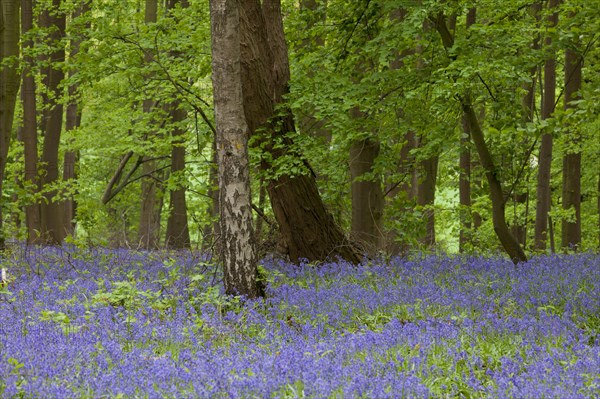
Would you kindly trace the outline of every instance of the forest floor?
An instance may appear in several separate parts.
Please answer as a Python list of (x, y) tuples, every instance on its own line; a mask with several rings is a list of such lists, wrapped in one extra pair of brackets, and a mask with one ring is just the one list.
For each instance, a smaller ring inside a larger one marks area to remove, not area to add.
[(600, 396), (600, 256), (592, 254), (541, 256), (517, 267), (503, 258), (423, 256), (415, 258), (372, 261), (356, 266), (343, 263), (291, 265), (274, 259), (260, 262), (268, 281), (267, 298), (250, 301), (223, 296), (218, 270), (206, 259), (194, 254), (98, 249), (18, 249), (0, 261), (9, 282), (0, 287), (0, 398), (343, 398), (426, 397), (595, 398)]

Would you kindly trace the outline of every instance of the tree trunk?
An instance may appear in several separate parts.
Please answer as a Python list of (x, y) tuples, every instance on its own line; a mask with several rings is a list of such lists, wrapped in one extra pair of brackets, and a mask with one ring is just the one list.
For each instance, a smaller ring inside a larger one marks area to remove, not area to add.
[[(190, 237), (187, 216), (186, 191), (186, 186), (183, 182), (183, 175), (185, 168), (185, 130), (182, 126), (182, 122), (186, 121), (187, 113), (181, 107), (181, 101), (177, 99), (170, 106), (169, 113), (174, 126), (172, 133), (171, 166), (171, 175), (175, 177), (177, 184), (176, 189), (170, 191), (170, 205), (165, 242), (165, 245), (170, 248), (181, 249), (190, 249)], [(179, 3), (182, 8), (188, 7), (187, 1), (172, 0), (167, 1), (167, 12), (171, 12)], [(172, 51), (171, 53), (174, 57), (181, 56), (178, 52)]]
[(505, 204), (503, 191), (500, 183), (497, 177), (498, 173), (487, 145), (476, 115), (470, 103), (469, 99), (463, 98), (461, 102), (469, 127), (470, 131), (482, 165), (485, 171), (490, 191), (490, 196), (492, 204), (492, 214), (494, 229), (503, 247), (514, 263), (525, 262), (527, 258), (519, 243), (510, 230), (506, 222), (505, 215)]
[[(23, 128), (22, 133), (23, 137), (25, 169), (24, 174), (24, 183), (28, 191), (37, 193), (40, 188), (40, 183), (37, 169), (38, 159), (38, 147), (36, 113), (36, 88), (35, 81), (32, 70), (34, 60), (31, 54), (33, 47), (33, 40), (30, 38), (22, 42), (24, 58), (23, 80), (21, 93), (23, 106)], [(25, 211), (26, 215), (27, 237), (27, 243), (35, 243), (39, 241), (39, 234), (41, 230), (41, 224), (40, 205), (37, 203), (26, 204)], [(22, 29), (23, 37), (28, 37), (29, 31), (33, 29), (33, 9), (32, 0), (22, 0)]]
[[(142, 174), (144, 177), (141, 182), (141, 205), (140, 220), (138, 234), (138, 242), (141, 248), (150, 249), (155, 249), (159, 247), (160, 243), (160, 218), (163, 202), (160, 188), (156, 179), (155, 172), (157, 168), (157, 162), (148, 154), (143, 155)], [(145, 0), (145, 23), (148, 24), (157, 22), (157, 13), (158, 5), (157, 0)], [(151, 113), (154, 107), (155, 103), (152, 99), (145, 99), (143, 102), (143, 111), (147, 114)], [(145, 53), (144, 59), (146, 64), (151, 63), (153, 57), (149, 51)], [(151, 131), (147, 136), (150, 141), (156, 133)]]
[[(527, 188), (525, 189), (521, 186), (515, 185), (512, 197), (513, 202), (514, 216), (511, 229), (521, 246), (525, 248), (527, 241), (528, 216), (529, 200), (529, 177), (525, 184)], [(537, 76), (540, 69), (539, 65), (535, 65), (530, 68), (529, 73), (530, 79), (522, 85), (526, 92), (522, 99), (523, 113), (523, 125), (533, 122), (536, 108), (536, 97), (535, 93)], [(539, 28), (540, 13), (542, 7), (541, 2), (538, 1), (530, 6), (530, 12), (536, 21), (536, 27)], [(537, 52), (540, 48), (540, 35), (536, 33), (532, 41), (531, 49)], [(522, 145), (527, 148), (530, 144), (525, 140)], [(521, 215), (520, 208), (525, 208), (525, 215)]]
[[(553, 145), (553, 140), (551, 132), (546, 131), (542, 134), (538, 165), (536, 215), (534, 243), (534, 248), (538, 250), (545, 250), (547, 242), (548, 219), (551, 208), (551, 189), (550, 185), (551, 177), (551, 169)], [(542, 110), (541, 115), (542, 119), (547, 119), (551, 117), (554, 111), (555, 101), (556, 77), (556, 57), (553, 51), (546, 60), (544, 66), (544, 91), (542, 101)], [(550, 28), (554, 28), (558, 21), (558, 13), (554, 13), (548, 17), (547, 22)], [(549, 8), (556, 8), (559, 0), (549, 0)], [(545, 46), (551, 46), (552, 42), (550, 37), (546, 37), (545, 42)]]
[(352, 227), (351, 234), (353, 239), (363, 246), (367, 253), (374, 254), (380, 247), (382, 240), (382, 233), (383, 195), (381, 183), (381, 179), (377, 177), (371, 178), (365, 178), (365, 174), (373, 173), (374, 164), (379, 152), (380, 146), (378, 141), (370, 138), (352, 142), (350, 150), (350, 164), (352, 207)]
[[(290, 144), (287, 134), (295, 130), (293, 116), (288, 107), (283, 107), (275, 114), (275, 107), (283, 102), (283, 95), (288, 92), (289, 64), (283, 30), (279, 0), (265, 2), (264, 11), (258, 0), (241, 0), (242, 62), (242, 79), (245, 115), (251, 134), (261, 136), (258, 141), (273, 161), (286, 154)], [(304, 258), (315, 261), (341, 257), (351, 262), (358, 262), (360, 258), (325, 208), (318, 192), (314, 174), (308, 173), (293, 176), (285, 172), (271, 175), (267, 186), (273, 210), (279, 225), (281, 233), (288, 247), (290, 258), (294, 261)], [(272, 172), (272, 163), (264, 159), (261, 166), (266, 173)], [(296, 158), (302, 155), (287, 153)], [(309, 170), (308, 162), (302, 160)], [(274, 146), (278, 142), (283, 145)]]
[(251, 298), (261, 295), (257, 280), (256, 250), (253, 234), (248, 152), (248, 127), (245, 120), (240, 68), (240, 25), (239, 2), (235, 0), (210, 0), (212, 48), (212, 72), (215, 116), (217, 131), (217, 141), (221, 222), (221, 254), (223, 265), (225, 290), (228, 295), (245, 295)]
[[(71, 131), (77, 129), (81, 123), (81, 115), (78, 102), (78, 91), (79, 85), (76, 83), (69, 85), (68, 92), (69, 101), (66, 110), (66, 123), (65, 127), (66, 131)], [(71, 187), (63, 203), (64, 225), (63, 229), (67, 235), (74, 235), (76, 224), (76, 214), (77, 204), (73, 197), (74, 192)], [(77, 166), (79, 158), (79, 152), (70, 149), (65, 151), (63, 163), (63, 180), (70, 185), (74, 185), (77, 178)], [(77, 8), (73, 14), (72, 21), (75, 21), (90, 10), (90, 1), (84, 1)], [(75, 58), (79, 52), (81, 41), (81, 36), (71, 40), (69, 59), (71, 60)], [(78, 72), (72, 68), (70, 72), (71, 77)], [(84, 25), (90, 27), (89, 23)]]
[[(430, 157), (422, 160), (416, 165), (417, 183), (416, 189), (417, 193), (417, 204), (423, 210), (425, 229), (425, 235), (420, 234), (418, 240), (423, 246), (428, 247), (435, 245), (435, 213), (434, 208), (435, 194), (437, 175), (437, 168), (439, 161), (439, 154), (432, 154)], [(416, 50), (419, 55), (416, 62), (416, 69), (422, 69), (425, 67), (425, 61), (422, 56), (424, 49), (422, 45), (418, 45)], [(448, 24), (444, 21), (446, 28), (454, 32), (454, 26), (457, 19), (453, 16), (447, 19)], [(427, 143), (425, 135), (421, 134), (417, 140), (417, 147), (425, 147)], [(431, 28), (429, 21), (425, 20), (423, 24), (423, 33), (428, 32)]]
[[(19, 0), (3, 0), (0, 6), (0, 63), (9, 57), (16, 57), (10, 63), (1, 67), (0, 80), (0, 199), (3, 195), (3, 185), (8, 153), (12, 135), (13, 127), (14, 114), (20, 80), (16, 64), (19, 53)], [(5, 242), (3, 223), (4, 216), (1, 204), (0, 205), (0, 251), (4, 250)]]
[(461, 226), (459, 236), (459, 252), (464, 253), (468, 245), (472, 243), (471, 236), (472, 220), (471, 211), (471, 156), (470, 145), (471, 137), (468, 119), (463, 114), (462, 122), (463, 134), (460, 141), (461, 142), (459, 160), (459, 192), (460, 214)]
[[(472, 221), (471, 208), (471, 150), (470, 146), (471, 138), (469, 123), (465, 115), (462, 116), (462, 133), (460, 143), (459, 166), (459, 191), (460, 219), (461, 225), (459, 235), (459, 252), (462, 253), (466, 250), (467, 245), (472, 243), (471, 236)], [(472, 7), (468, 11), (466, 18), (466, 25), (467, 29), (476, 23), (476, 8)]]
[(220, 249), (218, 247), (220, 240), (220, 224), (219, 217), (220, 213), (219, 204), (218, 171), (218, 156), (216, 144), (216, 137), (213, 138), (211, 153), (211, 159), (209, 175), (209, 181), (208, 196), (210, 199), (210, 203), (207, 210), (210, 220), (203, 228), (203, 237), (202, 250), (208, 250), (212, 248), (214, 253), (220, 253)]
[[(394, 206), (401, 207), (401, 212), (411, 214), (414, 212), (415, 199), (417, 195), (418, 183), (417, 171), (415, 167), (415, 160), (411, 152), (417, 146), (415, 131), (409, 130), (403, 135), (403, 144), (400, 151), (397, 169), (389, 172), (398, 176), (386, 184), (385, 197), (387, 204), (384, 204), (384, 210), (392, 210)], [(391, 228), (386, 230), (386, 235), (385, 252), (391, 255), (395, 255), (407, 253), (410, 248), (410, 243), (405, 239), (400, 237), (406, 237), (405, 232), (401, 232), (396, 228)], [(409, 49), (397, 53), (390, 64), (390, 68), (394, 70), (400, 70), (404, 65), (404, 58), (415, 53), (415, 50)], [(390, 19), (393, 23), (402, 24), (407, 14), (406, 10), (402, 8), (397, 8), (390, 11)], [(400, 108), (395, 111), (399, 124), (404, 118), (404, 110)], [(391, 215), (388, 219), (394, 218)]]
[(437, 175), (437, 170), (439, 159), (438, 154), (423, 160), (419, 164), (419, 172), (417, 204), (424, 209), (424, 222), (426, 227), (425, 236), (420, 239), (421, 244), (427, 247), (431, 247), (435, 245), (435, 212), (433, 208), (435, 199), (435, 195)]
[[(562, 219), (562, 235), (561, 245), (563, 249), (572, 248), (576, 249), (581, 243), (581, 216), (580, 212), (581, 204), (581, 150), (580, 145), (581, 139), (577, 127), (571, 126), (568, 132), (565, 140), (567, 144), (563, 158), (563, 166), (562, 203), (563, 209), (569, 211), (573, 208), (574, 214), (574, 219)], [(580, 99), (579, 92), (581, 88), (582, 76), (582, 65), (583, 61), (582, 56), (572, 49), (567, 49), (565, 55), (565, 72), (564, 109), (566, 110), (578, 107), (571, 102)]]
[(171, 175), (176, 177), (177, 184), (177, 188), (170, 191), (170, 204), (165, 243), (168, 248), (181, 249), (190, 249), (190, 239), (187, 218), (186, 190), (181, 178), (185, 168), (185, 140), (183, 136), (185, 132), (181, 127), (180, 123), (186, 119), (186, 112), (178, 107), (179, 102), (175, 102), (172, 106), (171, 115), (175, 127), (172, 132), (173, 142), (171, 156)]
[(57, 197), (59, 191), (48, 188), (59, 180), (59, 148), (63, 119), (62, 90), (60, 86), (64, 78), (64, 72), (61, 65), (65, 60), (65, 50), (61, 42), (65, 35), (66, 19), (64, 12), (60, 11), (61, 0), (53, 0), (51, 8), (43, 11), (41, 21), (43, 27), (52, 28), (49, 37), (49, 44), (55, 48), (49, 57), (49, 66), (46, 70), (48, 74), (44, 78), (47, 83), (47, 89), (50, 95), (46, 96), (48, 111), (44, 113), (46, 120), (42, 120), (44, 136), (42, 153), (41, 180), (44, 199), (41, 204), (41, 236), (45, 243), (57, 245), (62, 243), (65, 236), (63, 221), (63, 208)]

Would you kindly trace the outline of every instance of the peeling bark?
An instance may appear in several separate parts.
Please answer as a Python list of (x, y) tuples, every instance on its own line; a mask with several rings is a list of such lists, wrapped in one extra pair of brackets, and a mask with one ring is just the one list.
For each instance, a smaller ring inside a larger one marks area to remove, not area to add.
[(223, 265), (225, 290), (227, 294), (238, 295), (245, 295), (251, 298), (261, 295), (257, 279), (256, 252), (253, 232), (248, 153), (248, 127), (245, 120), (240, 67), (240, 30), (239, 3), (235, 0), (210, 0), (212, 47), (212, 59), (214, 104), (217, 133), (216, 139), (218, 159), (221, 224), (221, 235), (220, 246)]

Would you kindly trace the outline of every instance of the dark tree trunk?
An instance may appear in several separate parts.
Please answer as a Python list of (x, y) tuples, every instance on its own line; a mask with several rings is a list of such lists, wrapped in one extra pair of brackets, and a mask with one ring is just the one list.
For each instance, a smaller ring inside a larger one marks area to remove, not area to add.
[[(176, 177), (177, 184), (177, 188), (170, 191), (170, 204), (165, 241), (165, 245), (170, 248), (179, 249), (190, 249), (190, 238), (187, 215), (186, 192), (186, 186), (183, 182), (183, 175), (185, 168), (185, 129), (181, 126), (187, 116), (185, 110), (181, 109), (181, 101), (175, 100), (170, 106), (169, 113), (174, 126), (172, 133), (171, 166), (171, 175)], [(167, 11), (170, 13), (178, 4), (184, 8), (188, 7), (187, 1), (172, 0), (167, 1)], [(173, 50), (171, 54), (176, 57), (181, 55)]]
[[(571, 127), (567, 135), (567, 146), (563, 160), (563, 166), (562, 205), (564, 210), (574, 210), (574, 219), (562, 219), (562, 237), (561, 244), (562, 248), (572, 248), (577, 249), (581, 242), (581, 159), (580, 138), (577, 127)], [(580, 99), (579, 92), (581, 88), (582, 76), (582, 65), (583, 61), (582, 56), (572, 49), (567, 49), (565, 55), (565, 75), (564, 106), (565, 110), (577, 107), (572, 101)], [(568, 148), (571, 146), (575, 148)]]
[(151, 177), (155, 175), (157, 166), (155, 160), (152, 160), (148, 157), (144, 157), (144, 162), (142, 166), (142, 174), (147, 177), (142, 180), (141, 189), (142, 194), (141, 203), (140, 221), (138, 235), (138, 243), (141, 248), (150, 249), (155, 249), (159, 247), (160, 241), (160, 219), (163, 203), (161, 189), (157, 180)]
[[(153, 159), (151, 155), (145, 154), (143, 155), (142, 173), (144, 177), (141, 182), (141, 205), (140, 220), (138, 234), (138, 243), (141, 248), (150, 249), (155, 249), (159, 247), (160, 243), (160, 219), (163, 202), (161, 190), (156, 174), (157, 162)], [(145, 0), (145, 24), (156, 23), (158, 5), (157, 0)], [(143, 109), (144, 113), (151, 113), (155, 105), (154, 101), (146, 98), (143, 102)], [(146, 52), (144, 57), (146, 65), (151, 63), (153, 58), (151, 52)], [(147, 134), (147, 139), (151, 140), (157, 133), (152, 131)]]
[(505, 202), (502, 188), (497, 176), (498, 173), (486, 143), (476, 115), (468, 99), (462, 99), (462, 107), (468, 122), (470, 131), (482, 165), (486, 173), (486, 176), (490, 191), (490, 196), (492, 204), (492, 214), (494, 229), (503, 247), (514, 263), (525, 262), (527, 258), (519, 243), (510, 230), (506, 222), (505, 215)]
[(424, 210), (425, 236), (420, 239), (420, 242), (427, 247), (431, 247), (435, 245), (435, 212), (433, 208), (435, 199), (435, 195), (437, 175), (437, 169), (439, 160), (439, 156), (436, 155), (421, 161), (419, 167), (419, 175), (417, 202)]
[[(24, 174), (24, 183), (28, 191), (38, 192), (40, 187), (39, 177), (37, 168), (38, 160), (38, 147), (36, 113), (36, 87), (32, 69), (34, 61), (30, 54), (33, 47), (33, 39), (29, 39), (22, 42), (24, 57), (24, 61), (23, 80), (21, 93), (23, 106), (23, 129), (22, 133), (23, 137), (25, 169)], [(25, 211), (26, 215), (27, 237), (27, 243), (35, 243), (39, 241), (39, 233), (41, 230), (41, 222), (40, 205), (37, 203), (26, 204)], [(22, 30), (24, 38), (33, 28), (33, 9), (32, 0), (22, 0)]]
[[(277, 159), (285, 154), (286, 149), (278, 148), (273, 144), (280, 141), (288, 148), (290, 143), (286, 135), (294, 130), (293, 117), (288, 107), (282, 107), (275, 116), (275, 107), (283, 102), (283, 95), (288, 92), (289, 67), (281, 17), (280, 5), (278, 0), (265, 2), (263, 11), (259, 0), (242, 0), (241, 14), (242, 50), (242, 78), (245, 115), (251, 134), (262, 135), (259, 140), (272, 159)], [(331, 216), (326, 210), (318, 192), (314, 174), (303, 174), (295, 176), (279, 173), (275, 176), (270, 176), (267, 186), (273, 210), (279, 225), (280, 231), (288, 247), (290, 258), (294, 261), (304, 258), (314, 261), (340, 257), (352, 262), (359, 262), (359, 257)], [(261, 166), (267, 174), (272, 168), (272, 163), (264, 161)], [(302, 155), (294, 154), (297, 158)]]
[[(11, 62), (1, 67), (0, 78), (0, 199), (3, 195), (3, 185), (8, 154), (13, 128), (14, 113), (20, 81), (18, 71), (15, 65), (16, 59)], [(17, 57), (19, 53), (19, 0), (5, 0), (0, 5), (0, 62), (9, 57)], [(0, 251), (4, 250), (5, 244), (5, 237), (3, 225), (3, 211), (1, 203), (0, 205)]]
[(172, 132), (173, 141), (171, 155), (171, 175), (176, 177), (179, 186), (174, 190), (170, 190), (170, 204), (165, 241), (167, 248), (182, 249), (190, 249), (190, 238), (187, 219), (187, 215), (186, 192), (185, 185), (181, 184), (181, 175), (185, 168), (185, 142), (184, 135), (185, 131), (181, 128), (180, 123), (186, 119), (186, 112), (178, 107), (178, 102), (175, 102), (171, 111), (171, 117), (174, 124), (176, 125)]
[[(551, 177), (551, 169), (553, 145), (553, 140), (551, 132), (546, 131), (542, 134), (538, 164), (536, 211), (535, 233), (534, 240), (534, 248), (538, 250), (546, 250), (548, 230), (548, 219), (551, 208), (551, 189), (550, 185)], [(541, 115), (542, 119), (547, 119), (551, 117), (554, 111), (555, 103), (556, 75), (556, 57), (553, 51), (546, 60), (544, 66), (544, 89), (542, 101), (542, 110)], [(548, 17), (548, 25), (552, 27), (556, 26), (558, 19), (558, 13), (554, 13)], [(548, 7), (554, 8), (558, 5), (558, 0), (550, 0)], [(545, 42), (545, 46), (551, 46), (552, 42), (550, 37), (546, 37)]]
[(248, 129), (244, 115), (240, 65), (240, 25), (239, 2), (235, 0), (210, 0), (212, 44), (212, 74), (217, 134), (217, 140), (221, 221), (221, 250), (224, 273), (225, 290), (227, 294), (245, 295), (251, 298), (261, 295), (257, 279), (256, 250), (253, 234), (248, 152)]
[(48, 112), (44, 112), (45, 120), (42, 121), (43, 125), (44, 138), (42, 151), (41, 182), (44, 199), (41, 204), (41, 235), (44, 242), (48, 244), (61, 244), (65, 236), (63, 221), (63, 208), (58, 198), (58, 191), (48, 189), (59, 180), (59, 148), (63, 119), (62, 90), (60, 86), (64, 78), (64, 72), (61, 65), (65, 60), (65, 50), (61, 42), (65, 35), (66, 19), (64, 12), (60, 10), (61, 0), (53, 0), (50, 9), (43, 10), (41, 21), (43, 27), (52, 28), (49, 37), (49, 45), (55, 47), (49, 57), (49, 66), (46, 70), (47, 75), (43, 78), (47, 83), (47, 88), (50, 95), (45, 98)]
[(382, 190), (381, 179), (376, 176), (374, 178), (364, 176), (373, 173), (374, 164), (379, 152), (380, 146), (377, 140), (367, 138), (352, 143), (350, 150), (350, 164), (352, 207), (352, 238), (360, 243), (368, 253), (373, 254), (380, 248), (382, 237), (383, 194)]

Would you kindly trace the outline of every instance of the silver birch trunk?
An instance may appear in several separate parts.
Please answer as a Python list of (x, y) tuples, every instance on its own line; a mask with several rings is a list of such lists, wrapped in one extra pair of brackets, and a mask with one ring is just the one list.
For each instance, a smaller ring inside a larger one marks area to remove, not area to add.
[(216, 138), (219, 181), (221, 226), (220, 246), (224, 273), (225, 293), (235, 295), (244, 295), (251, 298), (260, 295), (257, 283), (256, 251), (253, 234), (248, 155), (248, 128), (245, 118), (243, 104), (240, 62), (240, 31), (239, 2), (235, 0), (210, 0), (212, 47), (212, 75), (215, 117), (217, 134)]

